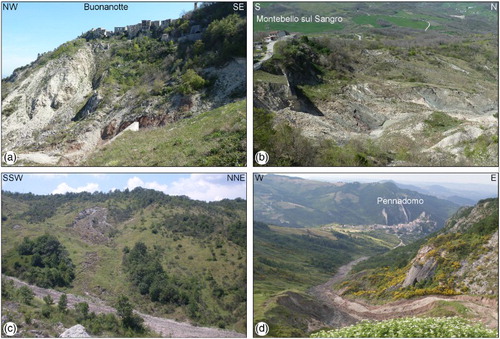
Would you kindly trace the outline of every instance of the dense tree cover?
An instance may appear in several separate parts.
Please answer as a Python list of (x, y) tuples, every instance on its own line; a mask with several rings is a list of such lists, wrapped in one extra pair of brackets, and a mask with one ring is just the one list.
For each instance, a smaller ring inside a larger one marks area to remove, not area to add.
[(128, 253), (124, 253), (123, 262), (124, 267), (129, 275), (131, 281), (138, 289), (142, 295), (148, 295), (152, 301), (168, 304), (182, 305), (195, 304), (199, 296), (200, 292), (198, 287), (195, 283), (193, 284), (189, 281), (181, 281), (174, 277), (169, 277), (163, 268), (157, 256), (153, 251), (149, 251), (146, 245), (139, 241)]
[(177, 207), (193, 209), (198, 208), (213, 211), (212, 214), (219, 214), (230, 217), (235, 217), (238, 211), (246, 211), (246, 201), (240, 198), (232, 200), (226, 199), (208, 203), (203, 201), (193, 200), (185, 196), (170, 196), (158, 191), (139, 187), (132, 190), (126, 189), (122, 191), (116, 190), (108, 193), (98, 192), (91, 193), (87, 192), (75, 193), (57, 194), (49, 196), (37, 195), (30, 193), (14, 193), (2, 191), (3, 195), (7, 196), (19, 201), (27, 203), (28, 207), (27, 211), (22, 213), (20, 217), (26, 219), (32, 223), (38, 223), (43, 222), (57, 213), (59, 208), (68, 203), (83, 203), (87, 202), (96, 203), (109, 203), (109, 208), (112, 218), (117, 222), (122, 222), (131, 218), (133, 214), (153, 204), (164, 205), (168, 205), (173, 208)]
[(211, 50), (218, 54), (218, 59), (221, 61), (225, 61), (232, 57), (246, 57), (246, 22), (244, 18), (236, 14), (232, 14), (220, 20), (216, 20), (210, 23), (205, 34), (204, 39), (206, 45), (210, 46)]
[(60, 287), (69, 286), (75, 277), (74, 266), (64, 246), (58, 240), (55, 236), (46, 234), (33, 240), (27, 237), (12, 251), (6, 255), (10, 260), (2, 260), (2, 272), (8, 275), (15, 276), (41, 287)]
[[(123, 265), (124, 269), (128, 274), (130, 281), (140, 294), (148, 297), (151, 301), (170, 308), (181, 307), (191, 319), (203, 324), (215, 325), (222, 328), (244, 316), (246, 295), (244, 278), (235, 282), (218, 284), (210, 272), (202, 275), (187, 274), (183, 276), (168, 274), (163, 267), (160, 261), (162, 255), (153, 249), (149, 249), (144, 243), (138, 241), (132, 249), (124, 248)], [(207, 312), (208, 308), (212, 311)]]

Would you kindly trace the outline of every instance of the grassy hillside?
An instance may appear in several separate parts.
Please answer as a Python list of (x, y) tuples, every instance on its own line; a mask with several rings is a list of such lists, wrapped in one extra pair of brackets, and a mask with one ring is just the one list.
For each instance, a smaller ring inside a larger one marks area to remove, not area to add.
[[(393, 247), (399, 242), (396, 236), (361, 232), (355, 233), (340, 232), (315, 228), (300, 229), (271, 226), (257, 221), (254, 225), (254, 322), (266, 321), (270, 324), (272, 331), (269, 335), (290, 336), (304, 335), (304, 327), (308, 319), (314, 316), (309, 313), (309, 308), (319, 307), (316, 301), (305, 293), (313, 286), (324, 282), (331, 278), (339, 267), (361, 256), (370, 256), (384, 252)], [(292, 311), (291, 306), (282, 305), (290, 298), (298, 298), (301, 304), (300, 311)]]
[[(134, 308), (148, 314), (181, 320), (186, 320), (203, 325), (244, 331), (246, 320), (246, 201), (239, 199), (208, 203), (191, 200), (185, 197), (171, 197), (155, 191), (140, 189), (130, 191), (92, 194), (86, 193), (46, 196), (39, 195), (2, 193), (2, 242), (2, 273), (18, 276), (19, 272), (15, 270), (16, 262), (24, 260), (17, 249), (24, 236), (32, 239), (45, 234), (55, 235), (60, 243), (65, 247), (75, 268), (75, 277), (70, 286), (57, 289), (69, 293), (99, 297), (110, 305), (114, 305), (118, 296), (126, 292)], [(185, 294), (190, 296), (190, 300), (181, 302), (175, 298), (156, 301), (133, 283), (130, 269), (124, 266), (123, 259), (138, 243), (142, 243), (158, 262), (166, 274), (169, 285), (178, 295)]]
[(92, 155), (84, 165), (89, 166), (132, 166), (138, 158), (142, 158), (145, 166), (244, 166), (246, 162), (246, 100), (241, 100), (191, 118), (180, 121), (172, 125), (167, 125), (160, 128), (135, 132), (125, 132), (114, 140)]

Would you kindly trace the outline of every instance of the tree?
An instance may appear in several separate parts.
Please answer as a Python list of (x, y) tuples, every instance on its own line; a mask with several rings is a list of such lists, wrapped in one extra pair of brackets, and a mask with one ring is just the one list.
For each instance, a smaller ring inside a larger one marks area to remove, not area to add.
[(34, 297), (34, 293), (30, 288), (26, 286), (23, 286), (18, 289), (18, 296), (21, 302), (29, 305), (33, 299)]
[(76, 304), (75, 308), (78, 314), (80, 319), (83, 320), (87, 319), (89, 314), (89, 305), (85, 302), (80, 303)]
[(122, 326), (125, 328), (129, 328), (141, 332), (145, 330), (142, 324), (144, 320), (139, 316), (133, 313), (133, 309), (132, 305), (127, 297), (122, 294), (118, 299), (118, 301), (116, 305), (117, 315), (121, 318), (122, 322)]
[(66, 294), (62, 294), (60, 298), (59, 297), (58, 306), (59, 311), (64, 312), (66, 311), (67, 307), (67, 296)]

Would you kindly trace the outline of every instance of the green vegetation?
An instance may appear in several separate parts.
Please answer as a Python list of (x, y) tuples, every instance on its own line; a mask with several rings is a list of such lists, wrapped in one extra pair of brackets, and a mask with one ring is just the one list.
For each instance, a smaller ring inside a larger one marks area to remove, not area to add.
[(190, 305), (189, 310), (196, 315), (200, 292), (198, 288), (198, 284), (192, 280), (183, 281), (178, 279), (168, 277), (161, 265), (156, 254), (148, 250), (147, 246), (142, 242), (138, 242), (132, 249), (124, 254), (123, 264), (125, 269), (128, 273), (131, 281), (138, 289), (142, 295), (149, 295), (151, 301), (165, 304), (172, 303), (179, 306), (184, 305)]
[(334, 338), (338, 337), (359, 338), (419, 338), (432, 337), (436, 338), (467, 337), (475, 338), (486, 337), (498, 337), (498, 331), (494, 330), (488, 329), (481, 323), (471, 323), (459, 317), (444, 318), (404, 318), (381, 321), (363, 321), (358, 324), (336, 330), (324, 330), (312, 334), (311, 337), (318, 338)]
[(198, 115), (190, 119), (186, 119), (164, 127), (152, 130), (141, 130), (137, 132), (126, 132), (115, 140), (97, 152), (86, 162), (86, 166), (131, 166), (137, 163), (138, 157), (142, 158), (141, 163), (145, 166), (244, 166), (246, 162), (246, 100), (241, 100)]
[(2, 115), (6, 117), (10, 116), (10, 115), (16, 111), (22, 99), (22, 97), (21, 96), (17, 96), (16, 98), (9, 103), (9, 105), (4, 105), (6, 106), (2, 107)]
[(236, 14), (232, 14), (220, 20), (217, 20), (211, 23), (208, 27), (204, 37), (205, 46), (210, 46), (212, 53), (216, 54), (219, 62), (223, 62), (233, 57), (246, 57), (246, 22), (245, 18)]
[(360, 25), (370, 25), (376, 28), (387, 27), (393, 25), (411, 28), (424, 30), (428, 26), (427, 22), (419, 20), (412, 19), (394, 16), (382, 15), (364, 15), (362, 16), (357, 16), (353, 17), (353, 22)]
[[(110, 140), (129, 123), (140, 120), (145, 136), (141, 139), (156, 140), (163, 144), (167, 128), (157, 132), (150, 138), (148, 129), (183, 123), (189, 125), (185, 120), (210, 109), (229, 110), (236, 114), (232, 117), (224, 117), (222, 122), (216, 117), (207, 120), (202, 132), (185, 135), (181, 132), (165, 144), (153, 146), (170, 149), (163, 153), (148, 148), (145, 154), (131, 154), (124, 166), (243, 166), (246, 161), (246, 125), (244, 112), (240, 114), (241, 103), (234, 103), (245, 98), (244, 77), (237, 75), (234, 70), (246, 55), (246, 16), (244, 11), (234, 11), (231, 3), (204, 3), (195, 10), (185, 13), (164, 30), (153, 25), (147, 33), (141, 31), (134, 38), (128, 33), (102, 37), (94, 30), (83, 33), (79, 38), (68, 42), (51, 52), (43, 54), (31, 64), (18, 69), (9, 78), (2, 80), (2, 99), (8, 98), (9, 104), (3, 106), (2, 117), (7, 117), (15, 112), (26, 111), (30, 119), (37, 110), (33, 107), (28, 113), (20, 101), (21, 97), (8, 97), (9, 93), (20, 88), (19, 83), (30, 80), (43, 66), (43, 79), (30, 90), (43, 91), (51, 80), (52, 69), (66, 65), (65, 72), (73, 72), (73, 64), (83, 60), (91, 71), (83, 75), (88, 82), (89, 93), (79, 93), (71, 100), (55, 98), (50, 104), (57, 118), (42, 131), (35, 131), (32, 138), (24, 142), (23, 151), (43, 152), (50, 149), (66, 161), (64, 155), (72, 152), (73, 147), (80, 149), (83, 144), (77, 142), (83, 133), (99, 130), (104, 141)], [(68, 161), (79, 165), (86, 159), (92, 159), (91, 149), (85, 147), (84, 156)], [(193, 26), (200, 26), (200, 32), (195, 35), (189, 34)], [(102, 144), (95, 139), (90, 143), (93, 148)], [(67, 114), (56, 114), (62, 108)], [(137, 140), (130, 140), (127, 149)], [(152, 154), (155, 159), (146, 160)], [(231, 77), (238, 78), (232, 82)]]
[(25, 280), (31, 284), (35, 284), (41, 287), (60, 287), (69, 286), (75, 277), (74, 266), (65, 247), (61, 244), (55, 236), (46, 234), (33, 240), (27, 237), (23, 239), (22, 243), (18, 245), (16, 249), (6, 254), (2, 259), (2, 273), (9, 275), (18, 277)]
[(345, 28), (345, 24), (341, 23), (337, 23), (331, 24), (327, 22), (313, 22), (308, 24), (291, 22), (292, 23), (272, 23), (258, 22), (254, 16), (254, 32), (264, 32), (278, 30), (285, 30), (291, 32), (299, 32), (304, 34), (308, 34), (323, 33), (335, 31), (341, 31)]
[(438, 132), (443, 132), (452, 128), (456, 127), (460, 125), (460, 120), (451, 117), (447, 114), (443, 112), (436, 111), (431, 114), (429, 118), (424, 121), (427, 127), (426, 134), (430, 134)]
[(45, 59), (43, 55), (41, 59), (40, 61), (43, 62), (60, 58), (63, 56), (67, 56), (66, 57), (74, 55), (85, 43), (85, 39), (76, 39), (74, 40), (73, 40), (63, 44), (56, 49), (52, 52), (45, 55)]
[(189, 69), (183, 74), (182, 79), (182, 83), (180, 86), (180, 92), (186, 95), (187, 94), (191, 94), (201, 89), (205, 86), (206, 82), (205, 80), (194, 71), (191, 69)]
[(140, 333), (145, 332), (145, 329), (142, 324), (144, 321), (141, 317), (133, 313), (133, 307), (126, 296), (122, 295), (121, 294), (116, 305), (117, 314), (121, 319), (123, 327), (134, 330), (135, 332)]
[[(68, 309), (65, 307), (62, 309), (51, 302), (46, 302), (53, 298), (48, 295), (41, 299), (33, 297), (34, 293), (29, 287), (23, 286), (16, 288), (11, 280), (6, 279), (2, 279), (2, 299), (4, 303), (9, 303), (16, 306), (8, 310), (2, 309), (2, 314), (10, 321), (15, 321), (18, 325), (22, 324), (22, 329), (27, 332), (31, 330), (35, 330), (41, 332), (46, 337), (56, 337), (60, 335), (60, 324), (67, 328), (79, 324), (83, 325), (88, 333), (93, 336), (114, 337), (157, 337), (158, 335), (143, 328), (126, 326), (124, 322), (120, 323), (119, 319), (113, 314), (96, 314), (93, 312), (89, 312), (89, 305), (84, 302), (76, 304), (74, 308)], [(59, 299), (58, 304), (60, 305), (67, 299), (64, 293)], [(136, 315), (133, 315), (137, 322), (142, 322), (142, 318)], [(30, 295), (30, 298), (26, 299), (26, 295)], [(120, 311), (117, 315), (121, 316)]]
[[(244, 332), (246, 321), (246, 201), (240, 199), (209, 202), (196, 201), (183, 196), (169, 196), (157, 191), (138, 188), (131, 191), (115, 191), (108, 193), (80, 193), (44, 196), (2, 192), (2, 209), (3, 223), (2, 238), (6, 244), (2, 248), (2, 269), (4, 274), (16, 275), (6, 269), (13, 266), (18, 254), (17, 249), (25, 236), (34, 239), (47, 233), (56, 234), (61, 245), (65, 248), (74, 265), (74, 279), (71, 284), (62, 288), (65, 293), (79, 295), (91, 294), (103, 300), (105, 304), (115, 307), (123, 291), (128, 291), (127, 296), (134, 309), (144, 313), (205, 326), (224, 328)], [(78, 217), (82, 211), (98, 209), (109, 225), (109, 229), (101, 230), (99, 226)], [(72, 312), (68, 302), (56, 300), (51, 312)], [(83, 317), (91, 312), (81, 308), (78, 313)], [(50, 211), (42, 215), (38, 214), (42, 207)], [(128, 319), (120, 319), (116, 324), (128, 323)], [(95, 236), (106, 241), (93, 241)], [(129, 326), (127, 330), (139, 329), (134, 326)], [(20, 239), (8, 242), (4, 239)]]

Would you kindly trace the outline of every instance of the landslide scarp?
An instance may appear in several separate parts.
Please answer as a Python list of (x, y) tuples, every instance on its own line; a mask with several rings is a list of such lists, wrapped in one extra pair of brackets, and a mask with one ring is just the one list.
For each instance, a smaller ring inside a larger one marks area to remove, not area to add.
[[(16, 69), (11, 77), (2, 80), (2, 142), (4, 150), (16, 151), (21, 165), (80, 165), (130, 126), (132, 130), (144, 130), (164, 128), (177, 122), (241, 100), (245, 97), (246, 81), (241, 75), (245, 70), (245, 49), (244, 44), (245, 20), (242, 15), (234, 14), (229, 4), (212, 4), (201, 7), (194, 12), (172, 21), (166, 34), (164, 30), (154, 29), (131, 36), (127, 33), (105, 36), (98, 34), (99, 30), (92, 30), (50, 52), (42, 54), (32, 64)], [(141, 165), (137, 157), (136, 163), (128, 165)]]
[[(256, 77), (254, 88), (256, 107), (267, 111), (272, 118), (274, 131), (279, 134), (284, 124), (299, 135), (289, 139), (303, 139), (310, 144), (310, 154), (314, 159), (313, 164), (320, 166), (336, 165), (363, 166), (439, 166), (462, 165), (473, 166), (496, 165), (498, 161), (498, 110), (497, 77), (498, 63), (497, 44), (493, 35), (458, 37), (450, 38), (438, 33), (423, 34), (408, 30), (400, 37), (381, 38), (375, 33), (363, 35), (363, 40), (353, 40), (354, 35), (322, 35), (318, 37), (298, 36), (275, 43), (275, 55), (265, 62)], [(257, 147), (271, 149), (271, 162), (307, 165), (301, 160), (298, 140), (284, 148), (296, 149), (297, 158), (287, 162), (286, 156), (277, 145), (267, 145), (256, 138)], [(286, 102), (281, 99), (287, 91)], [(282, 76), (281, 82), (273, 80)], [(287, 139), (286, 134), (279, 139)]]

